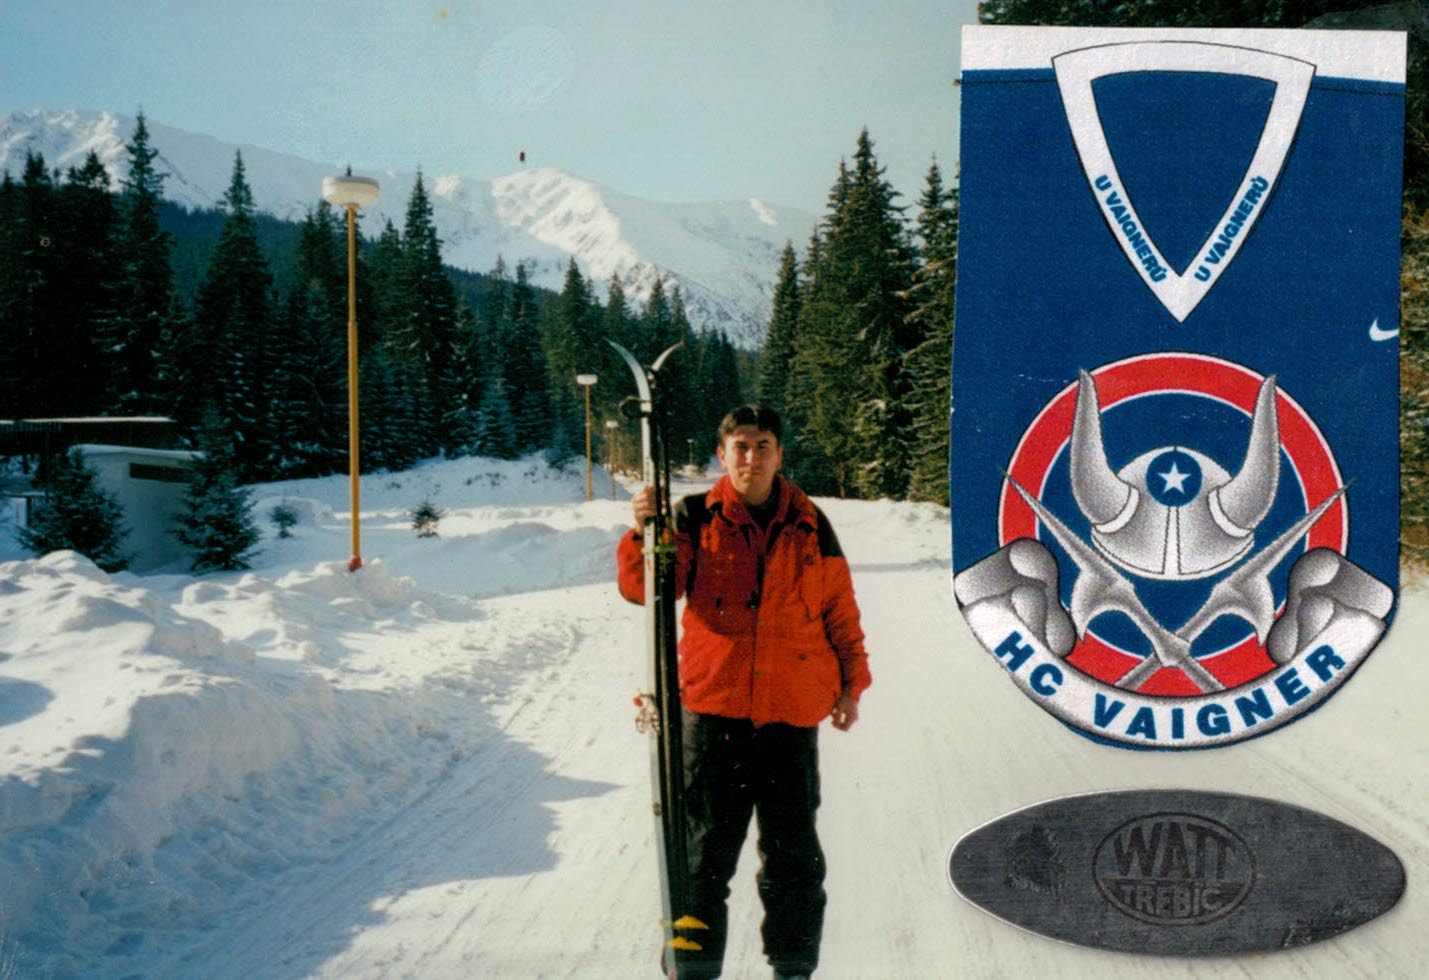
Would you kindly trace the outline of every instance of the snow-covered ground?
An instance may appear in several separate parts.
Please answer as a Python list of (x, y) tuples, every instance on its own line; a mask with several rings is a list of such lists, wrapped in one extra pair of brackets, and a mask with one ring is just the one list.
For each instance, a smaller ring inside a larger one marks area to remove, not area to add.
[[(628, 522), (628, 492), (612, 502), (607, 474), (596, 472), (597, 501), (585, 502), (582, 471), (554, 472), (536, 461), (450, 461), (363, 479), (364, 570), (347, 574), (347, 483), (341, 478), (259, 486), (254, 499), (266, 536), (252, 573), (107, 575), (73, 553), (0, 564), (0, 977), (654, 977), (659, 930), (645, 738), (634, 731), (631, 699), (642, 683), (640, 611), (620, 600), (613, 586), (612, 549)], [(1429, 678), (1427, 594), (1408, 590), (1389, 637), (1330, 704), (1287, 729), (1226, 749), (1170, 756), (1098, 746), (1070, 732), (1025, 699), (965, 629), (949, 592), (947, 517), (931, 505), (823, 501), (850, 558), (876, 676), (852, 733), (823, 730), (823, 837), (831, 864), (823, 977), (1420, 977), (1429, 870), (1429, 728), (1419, 703)], [(960, 834), (1001, 814), (1058, 795), (1143, 786), (1202, 788), (1267, 796), (1312, 808), (1365, 830), (1393, 848), (1408, 866), (1408, 892), (1396, 908), (1363, 928), (1304, 949), (1253, 958), (1179, 961), (1085, 951), (1015, 930), (964, 903), (947, 883), (946, 856)], [(749, 848), (735, 883), (727, 977), (764, 977)], [(448, 510), (437, 538), (417, 539), (407, 515), (426, 497)], [(279, 541), (265, 515), (283, 500), (303, 515), (291, 538)], [(0, 554), (16, 554), (9, 527)]]

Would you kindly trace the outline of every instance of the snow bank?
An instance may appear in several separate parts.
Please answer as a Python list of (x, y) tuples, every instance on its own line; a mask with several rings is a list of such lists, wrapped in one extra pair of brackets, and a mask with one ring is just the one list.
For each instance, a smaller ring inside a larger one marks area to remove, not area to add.
[(0, 716), (0, 879), (6, 883), (0, 930), (21, 952), (22, 973), (85, 972), (100, 958), (134, 952), (170, 927), (175, 917), (200, 918), (273, 869), (308, 859), (403, 797), (451, 756), (432, 719), (453, 709), (425, 698), (346, 688), (340, 671), (306, 666), (343, 648), (343, 635), (378, 631), (396, 637), (407, 624), (444, 614), (458, 620), (474, 615), (463, 603), (426, 593), (377, 563), (353, 577), (334, 563), (268, 580), (257, 575), (188, 584), (177, 600), (107, 575), (79, 555), (60, 552), (35, 561), (0, 564), (0, 687), (4, 708)]
[[(334, 478), (255, 487), (255, 515), (266, 533), (255, 571), (194, 577), (172, 567), (156, 575), (107, 574), (71, 551), (0, 564), (0, 883), (0, 976), (110, 973), (120, 966), (163, 962), (170, 942), (182, 945), (222, 924), (226, 910), (259, 901), (283, 870), (320, 859), (424, 790), (461, 754), (453, 733), (484, 732), (502, 691), (530, 664), (531, 650), (568, 639), (525, 636), (516, 623), (492, 627), (472, 595), (561, 586), (606, 577), (624, 503), (584, 504), (584, 469), (553, 470), (535, 459), (438, 461), (411, 472), (363, 478), (369, 556), (359, 575), (346, 571), (346, 480)], [(449, 510), (438, 539), (418, 539), (403, 516), (425, 498)], [(290, 538), (278, 539), (266, 516), (279, 503), (299, 515)]]

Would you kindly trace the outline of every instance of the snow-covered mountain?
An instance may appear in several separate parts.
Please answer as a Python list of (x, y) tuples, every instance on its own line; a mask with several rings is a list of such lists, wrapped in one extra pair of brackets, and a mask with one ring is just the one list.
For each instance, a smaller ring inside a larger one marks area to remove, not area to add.
[[(806, 243), (816, 219), (812, 214), (759, 201), (671, 204), (640, 199), (553, 168), (532, 168), (487, 180), (454, 174), (424, 174), (446, 262), (459, 268), (486, 273), (501, 255), (509, 270), (523, 260), (534, 283), (559, 291), (571, 255), (602, 291), (613, 275), (620, 277), (629, 301), (641, 306), (657, 278), (682, 290), (693, 323), (720, 327), (737, 343), (754, 346), (761, 342), (768, 319), (780, 252), (786, 242)], [(159, 151), (167, 197), (188, 207), (215, 207), (229, 186), (235, 151), (240, 151), (258, 209), (294, 220), (320, 201), (322, 178), (342, 171), (340, 167), (172, 128), (149, 118), (150, 143)], [(109, 112), (53, 110), (11, 114), (0, 123), (0, 166), (18, 178), (28, 151), (41, 154), (50, 168), (78, 167), (91, 149), (97, 153), (117, 187), (129, 165), (125, 145), (134, 133), (134, 118)], [(363, 214), (364, 232), (373, 235), (388, 218), (400, 228), (417, 174), (372, 171), (354, 161), (354, 172), (380, 180), (382, 198)]]

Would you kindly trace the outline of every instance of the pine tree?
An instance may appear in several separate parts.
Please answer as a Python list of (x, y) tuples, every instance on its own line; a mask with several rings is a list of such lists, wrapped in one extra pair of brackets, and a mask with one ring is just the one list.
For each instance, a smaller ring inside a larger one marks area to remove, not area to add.
[(831, 212), (824, 223), (819, 249), (810, 249), (811, 279), (801, 311), (794, 365), (801, 399), (800, 455), (809, 447), (827, 470), (819, 475), (833, 484), (828, 490), (843, 495), (902, 497), (905, 493), (914, 449), (906, 442), (906, 381), (901, 372), (903, 355), (921, 340), (918, 330), (907, 323), (914, 254), (893, 191), (875, 157), (866, 129), (859, 134), (852, 173), (843, 164), (830, 196)]
[[(643, 312), (631, 319), (628, 348), (642, 364), (649, 365), (675, 344), (684, 344), (665, 363), (661, 370), (661, 389), (672, 393), (667, 409), (667, 440), (676, 458), (684, 458), (687, 438), (702, 438), (713, 423), (703, 416), (707, 406), (697, 390), (699, 354), (680, 288), (677, 284), (667, 291), (666, 283), (656, 274)], [(628, 369), (621, 368), (620, 375), (628, 374)]]
[(652, 284), (645, 308), (638, 317), (633, 338), (635, 345), (632, 349), (642, 364), (649, 364), (676, 340), (671, 309), (663, 280), (657, 277)]
[(59, 230), (56, 186), (42, 156), (27, 152), (20, 183), (5, 182), (6, 220), (0, 227), (0, 337), (4, 350), (0, 355), (4, 383), (0, 398), (6, 416), (17, 417), (57, 414), (55, 365), (60, 359), (50, 356), (49, 327), (56, 322), (63, 292), (56, 246)]
[(115, 315), (104, 334), (104, 342), (110, 353), (111, 378), (107, 386), (109, 409), (120, 414), (145, 414), (160, 408), (161, 339), (172, 326), (168, 319), (176, 301), (171, 264), (172, 237), (160, 227), (163, 175), (154, 168), (158, 151), (150, 145), (145, 117), (141, 111), (127, 149), (129, 168), (119, 199), (116, 256), (120, 277)]
[(670, 445), (678, 458), (689, 459), (689, 443), (691, 439), (702, 445), (708, 442), (707, 434), (717, 420), (711, 421), (707, 386), (703, 385), (699, 370), (701, 356), (692, 325), (689, 320), (681, 288), (677, 284), (669, 293), (668, 334), (657, 339), (660, 346), (656, 354), (674, 344), (683, 345), (661, 369), (661, 387), (668, 392), (678, 392), (667, 406)]
[(25, 236), (22, 226), (20, 189), (7, 171), (0, 180), (0, 417), (23, 415), (23, 392), (28, 383), (27, 370), (31, 351), (25, 317), (23, 243)]
[[(626, 363), (606, 341), (612, 340), (631, 350), (635, 343), (632, 335), (634, 331), (623, 285), (618, 275), (613, 274), (608, 285), (606, 302), (600, 313), (600, 319), (597, 329), (601, 339), (597, 346), (601, 357), (600, 370), (603, 383), (596, 388), (597, 402), (596, 417), (625, 423), (621, 405), (636, 392)], [(635, 454), (627, 450), (620, 427), (611, 432), (602, 425), (602, 457), (609, 458), (612, 449), (605, 440), (612, 438), (622, 443), (617, 448), (616, 457), (628, 464)]]
[(429, 498), (425, 498), (412, 512), (412, 526), (417, 532), (419, 538), (437, 537), (439, 523), (446, 513), (444, 509), (435, 505)]
[(200, 387), (208, 366), (201, 354), (202, 347), (191, 314), (176, 290), (172, 295), (169, 311), (162, 324), (157, 342), (154, 383), (157, 403), (176, 419), (197, 418), (201, 414)]
[(759, 357), (756, 387), (756, 400), (784, 415), (797, 324), (800, 313), (800, 289), (797, 259), (791, 242), (787, 242), (782, 254), (778, 279), (773, 299), (771, 316), (765, 342)]
[(604, 337), (615, 341), (630, 350), (634, 345), (632, 335), (631, 315), (625, 296), (623, 284), (617, 275), (612, 275), (608, 288), (606, 304), (602, 312), (600, 331)]
[[(608, 359), (596, 348), (599, 310), (590, 294), (590, 288), (572, 257), (568, 263), (562, 291), (556, 303), (549, 306), (542, 317), (542, 334), (550, 381), (554, 449), (571, 453), (584, 451), (585, 395), (574, 380), (578, 374), (596, 374), (600, 382), (613, 380), (599, 370)], [(592, 414), (597, 407), (593, 402)]]
[(360, 462), (362, 472), (395, 471), (407, 468), (421, 458), (413, 433), (415, 426), (410, 385), (406, 366), (394, 365), (386, 349), (379, 345), (361, 357), (359, 371), (359, 381), (361, 393)]
[(59, 550), (73, 550), (85, 556), (107, 573), (126, 568), (131, 557), (121, 551), (122, 542), (128, 532), (119, 503), (98, 485), (96, 474), (88, 466), (79, 452), (73, 449), (57, 459), (49, 479), (45, 485), (45, 495), (34, 507), (27, 525), (18, 531), (22, 546), (40, 555)]
[(907, 381), (902, 372), (904, 354), (921, 342), (921, 332), (910, 323), (911, 306), (908, 299), (915, 259), (893, 188), (883, 178), (884, 172), (875, 159), (866, 129), (859, 137), (849, 209), (849, 221), (840, 238), (852, 239), (855, 251), (864, 257), (849, 284), (848, 296), (857, 306), (860, 349), (866, 358), (865, 392), (856, 415), (856, 430), (865, 449), (857, 482), (864, 497), (905, 497), (915, 450), (908, 439)]
[(512, 459), (520, 455), (516, 430), (504, 381), (499, 375), (495, 375), (484, 385), (482, 400), (478, 409), (475, 444), (476, 454), (503, 459)]
[(330, 205), (324, 202), (304, 216), (293, 264), (293, 282), (285, 313), (284, 350), (271, 369), (265, 409), (265, 452), (259, 471), (276, 478), (324, 475), (339, 471), (347, 454), (346, 321), (347, 317), (345, 233)]
[(504, 382), (515, 432), (518, 453), (532, 452), (548, 445), (553, 422), (549, 386), (549, 374), (540, 338), (539, 313), (535, 294), (528, 281), (524, 264), (518, 262), (509, 308), (504, 314), (499, 342), (504, 352)]
[(55, 243), (58, 282), (62, 285), (47, 334), (48, 362), (54, 366), (44, 384), (58, 389), (52, 407), (57, 415), (93, 415), (106, 407), (103, 395), (108, 377), (112, 372), (99, 340), (114, 319), (120, 295), (114, 254), (115, 218), (108, 172), (92, 149), (79, 168), (70, 168), (57, 194), (59, 233)]
[(715, 431), (718, 423), (730, 410), (746, 401), (740, 382), (738, 357), (734, 345), (722, 331), (712, 328), (702, 329), (694, 343), (697, 380), (693, 391), (698, 394), (699, 405), (686, 438), (694, 441), (691, 445), (694, 464), (703, 467), (715, 449)]
[(507, 270), (504, 258), (499, 253), (495, 263), (489, 274), (492, 282), (485, 306), (478, 311), (478, 322), (482, 327), (483, 338), (497, 344), (505, 329), (504, 323), (510, 312), (512, 301), (512, 280)]
[(446, 394), (441, 417), (445, 443), (444, 453), (452, 458), (476, 454), (481, 393), (480, 338), (474, 318), (464, 299), (458, 303), (457, 326), (447, 370), (442, 386)]
[(845, 160), (840, 161), (837, 177), (829, 192), (826, 214), (812, 232), (802, 269), (803, 284), (794, 331), (791, 358), (784, 399), (786, 409), (784, 418), (785, 468), (799, 485), (812, 493), (845, 496), (851, 483), (848, 458), (832, 456), (818, 437), (814, 417), (826, 418), (837, 398), (816, 395), (841, 353), (823, 350), (833, 323), (840, 313), (834, 278), (829, 271), (827, 240), (842, 220), (849, 193), (850, 177)]
[(175, 536), (193, 552), (192, 570), (245, 570), (260, 536), (252, 515), (249, 491), (240, 485), (238, 462), (226, 427), (216, 412), (208, 411), (198, 429), (197, 446), (200, 455), (190, 466), (190, 478)]
[(408, 205), (401, 243), (401, 258), (396, 279), (396, 301), (390, 339), (398, 364), (405, 364), (415, 384), (414, 398), (417, 420), (416, 439), (424, 456), (442, 450), (445, 441), (440, 424), (443, 403), (447, 394), (443, 389), (456, 334), (456, 291), (442, 266), (440, 244), (433, 218), (432, 207), (419, 170)]
[(271, 276), (257, 239), (253, 198), (247, 182), (241, 153), (237, 153), (230, 185), (223, 202), (228, 216), (198, 295), (193, 324), (197, 343), (188, 347), (197, 360), (184, 370), (196, 383), (196, 389), (175, 407), (184, 412), (179, 421), (192, 426), (197, 420), (193, 414), (205, 404), (212, 406), (235, 440), (235, 456), (243, 478), (257, 477), (266, 451), (265, 412), (275, 351), (270, 339), (272, 331)]
[(261, 470), (278, 479), (325, 475), (341, 471), (346, 454), (347, 390), (344, 352), (332, 319), (329, 293), (313, 279), (299, 292), (297, 286), (288, 306), (285, 352), (273, 370), (267, 404), (267, 452)]
[(949, 501), (948, 470), (951, 397), (950, 380), (954, 324), (958, 218), (956, 189), (943, 189), (941, 173), (935, 161), (930, 167), (923, 196), (919, 200), (918, 230), (922, 246), (923, 263), (915, 274), (912, 296), (918, 305), (910, 318), (922, 328), (924, 340), (906, 355), (905, 373), (909, 381), (908, 409), (915, 450), (908, 494), (911, 499), (932, 501), (946, 505)]
[(381, 346), (390, 358), (401, 358), (399, 322), (401, 317), (400, 279), (402, 262), (401, 234), (389, 219), (371, 248), (366, 277), (358, 280), (369, 284), (372, 297), (372, 308), (368, 316), (359, 318), (359, 345), (361, 350), (367, 351)]
[[(334, 333), (344, 336), (347, 322), (347, 270), (345, 213), (340, 216), (327, 201), (323, 201), (307, 211), (300, 227), (294, 260), (290, 298), (302, 295), (321, 300), (322, 307), (314, 311), (332, 326)], [(355, 228), (355, 236), (360, 240), (360, 230)], [(364, 281), (365, 277), (359, 275), (358, 282)]]

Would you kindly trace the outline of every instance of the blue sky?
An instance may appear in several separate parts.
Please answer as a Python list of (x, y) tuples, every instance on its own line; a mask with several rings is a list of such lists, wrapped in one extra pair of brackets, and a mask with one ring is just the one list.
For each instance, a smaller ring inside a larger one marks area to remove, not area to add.
[(851, 155), (859, 129), (867, 125), (888, 177), (911, 203), (934, 154), (949, 175), (956, 161), (959, 26), (975, 19), (975, 0), (779, 0), (682, 3), (677, 0), (522, 0), (515, 2), (328, 0), (224, 0), (6, 0), (0, 11), (0, 112), (55, 108), (100, 109), (132, 114), (141, 107), (153, 121), (338, 165), (486, 178), (513, 172), (524, 150), (530, 165), (553, 165), (636, 196), (683, 201), (759, 198), (821, 212), (840, 158)]

